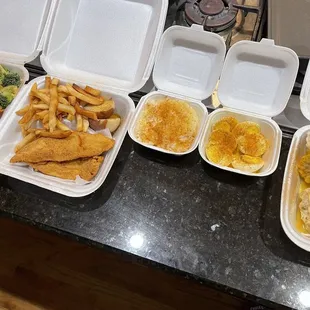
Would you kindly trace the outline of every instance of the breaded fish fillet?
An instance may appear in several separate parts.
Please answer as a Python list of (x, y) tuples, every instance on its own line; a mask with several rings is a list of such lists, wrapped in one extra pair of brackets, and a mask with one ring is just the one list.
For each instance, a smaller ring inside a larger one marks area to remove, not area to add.
[(99, 170), (100, 166), (103, 161), (104, 157), (102, 156), (97, 156), (90, 158), (78, 159), (66, 162), (57, 162), (35, 163), (28, 163), (35, 170), (47, 175), (62, 178), (62, 179), (75, 180), (78, 175), (84, 180), (89, 181), (93, 179), (97, 174)]
[(11, 163), (21, 162), (32, 163), (46, 162), (49, 161), (60, 162), (69, 161), (80, 158), (84, 158), (101, 155), (102, 153), (111, 149), (114, 145), (115, 141), (101, 134), (94, 134), (73, 132), (69, 137), (62, 139), (58, 139), (42, 137), (28, 144), (16, 153), (16, 155), (11, 158)]

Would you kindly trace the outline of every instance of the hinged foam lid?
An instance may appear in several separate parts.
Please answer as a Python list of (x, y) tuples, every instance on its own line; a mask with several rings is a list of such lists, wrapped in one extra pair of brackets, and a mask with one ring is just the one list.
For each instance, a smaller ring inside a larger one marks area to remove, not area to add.
[(58, 0), (53, 22), (49, 28), (41, 59), (42, 66), (48, 74), (79, 82), (118, 89), (128, 93), (136, 91), (142, 87), (149, 78), (154, 62), (155, 54), (164, 25), (168, 6), (168, 0), (99, 0)]
[(309, 120), (310, 120), (310, 64), (308, 64), (308, 67), (305, 76), (301, 91), (300, 96), (300, 102), (301, 110), (304, 116)]
[(224, 60), (226, 51), (226, 47), (223, 38), (216, 34), (210, 32), (204, 31), (202, 26), (194, 25), (191, 28), (179, 26), (173, 26), (166, 30), (162, 37), (154, 68), (153, 77), (154, 84), (158, 89), (200, 100), (208, 98), (212, 93), (220, 75)]
[(40, 51), (44, 29), (47, 21), (53, 0), (0, 0), (0, 60), (17, 64), (23, 64), (32, 60), (38, 55)]
[(274, 40), (262, 39), (261, 43), (249, 41), (241, 41), (233, 45), (227, 54), (218, 88), (218, 96), (220, 101), (223, 106), (271, 117), (278, 115), (283, 111), (290, 97), (294, 84), (298, 70), (299, 60), (295, 52), (291, 49), (274, 45)]

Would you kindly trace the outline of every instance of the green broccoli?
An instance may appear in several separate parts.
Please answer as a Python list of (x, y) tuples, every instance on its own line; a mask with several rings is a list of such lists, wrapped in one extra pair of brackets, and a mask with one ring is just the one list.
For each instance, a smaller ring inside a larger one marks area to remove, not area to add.
[(19, 75), (20, 74), (18, 74), (14, 72), (8, 72), (8, 73), (4, 75), (4, 77), (2, 81), (2, 86), (6, 87), (7, 86), (13, 85), (19, 87), (20, 87), (21, 83), (21, 79)]
[(18, 87), (16, 86), (8, 86), (3, 88), (0, 91), (0, 107), (4, 109), (12, 102), (16, 95), (18, 91)]
[(8, 72), (8, 70), (7, 70), (2, 66), (0, 64), (0, 84), (2, 84), (2, 82), (5, 76)]

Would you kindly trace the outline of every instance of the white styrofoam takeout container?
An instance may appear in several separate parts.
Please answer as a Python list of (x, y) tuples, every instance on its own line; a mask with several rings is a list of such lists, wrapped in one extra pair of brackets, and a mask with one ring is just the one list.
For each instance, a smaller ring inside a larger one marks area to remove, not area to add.
[[(204, 31), (203, 27), (194, 24), (191, 28), (179, 26), (173, 26), (166, 30), (162, 37), (155, 63), (153, 75), (153, 80), (155, 85), (158, 90), (148, 94), (141, 99), (137, 107), (135, 115), (129, 129), (129, 136), (136, 142), (145, 147), (168, 154), (179, 155), (184, 155), (193, 151), (197, 148), (201, 135), (207, 114), (207, 110), (205, 106), (201, 101), (209, 97), (212, 93), (218, 80), (224, 60), (226, 49), (224, 39), (216, 34)], [(135, 129), (144, 107), (147, 102), (165, 97), (167, 96), (187, 101), (195, 110), (199, 119), (199, 130), (195, 140), (190, 149), (185, 152), (177, 153), (144, 143), (138, 140), (135, 134)]]
[[(10, 1), (4, 0), (0, 0), (0, 64), (3, 65), (10, 70), (19, 74), (21, 78), (21, 89), (29, 79), (29, 72), (25, 69), (24, 64), (31, 61), (37, 57), (42, 47), (45, 27), (47, 23), (48, 18), (51, 7), (51, 0), (33, 0), (29, 1), (19, 0)], [(5, 109), (4, 114), (10, 114), (17, 99), (14, 99), (12, 103)]]
[[(209, 164), (224, 170), (250, 176), (267, 176), (273, 173), (277, 169), (280, 154), (282, 139), (282, 133), (278, 125), (271, 118), (281, 113), (285, 108), (290, 97), (296, 77), (299, 63), (298, 57), (294, 51), (288, 48), (274, 45), (274, 40), (262, 39), (260, 43), (248, 41), (241, 41), (232, 46), (227, 54), (220, 80), (219, 82), (218, 93), (219, 100), (223, 107), (215, 111), (208, 116), (207, 123), (199, 145), (199, 151), (202, 158)], [(270, 144), (270, 148), (263, 157), (265, 164), (263, 168), (257, 173), (251, 173), (228, 167), (221, 166), (210, 161), (206, 156), (206, 147), (214, 124), (223, 117), (232, 115), (241, 122), (244, 121), (252, 121), (260, 125), (262, 130), (262, 134), (267, 138)]]
[[(310, 133), (310, 125), (301, 128), (294, 134), (290, 148), (284, 176), (281, 201), (281, 224), (286, 234), (290, 239), (290, 240), (303, 249), (310, 252), (310, 234), (308, 235), (304, 234), (297, 230), (296, 225), (296, 218), (299, 201), (299, 195), (301, 182), (301, 178), (298, 173), (297, 164), (301, 157), (306, 154), (306, 141), (308, 133)], [(308, 66), (300, 96), (300, 100), (301, 110), (305, 117), (310, 121), (310, 66)]]
[[(0, 173), (4, 174), (64, 195), (74, 197), (86, 196), (99, 188), (107, 177), (120, 148), (126, 133), (135, 108), (134, 103), (128, 94), (141, 88), (149, 78), (153, 65), (156, 52), (164, 26), (169, 0), (103, 0), (99, 1), (79, 0), (50, 0), (50, 9), (46, 27), (43, 36), (41, 62), (44, 69), (50, 76), (59, 78), (62, 83), (76, 83), (81, 86), (89, 85), (102, 90), (114, 99), (116, 106), (116, 111), (122, 118), (122, 124), (114, 136), (115, 142), (114, 148), (108, 152), (97, 176), (91, 183), (81, 184), (48, 176), (32, 171), (21, 165), (13, 165), (8, 162), (14, 151), (14, 147), (22, 138), (18, 123), (18, 118), (14, 112), (26, 105), (31, 87), (36, 82), (39, 88), (43, 86), (44, 77), (40, 77), (34, 80), (21, 90), (11, 109), (11, 113), (5, 113), (3, 120), (3, 127), (0, 133)], [(31, 0), (26, 3), (38, 2), (42, 0)]]

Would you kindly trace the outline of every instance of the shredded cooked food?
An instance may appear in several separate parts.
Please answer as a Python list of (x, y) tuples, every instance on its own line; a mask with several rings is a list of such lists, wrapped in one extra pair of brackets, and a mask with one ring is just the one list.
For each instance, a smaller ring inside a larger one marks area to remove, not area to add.
[(199, 121), (197, 113), (187, 102), (168, 97), (158, 100), (152, 100), (148, 101), (142, 111), (135, 130), (135, 134), (138, 140), (143, 143), (151, 145), (170, 151), (181, 153), (189, 150), (193, 143), (198, 133)]

